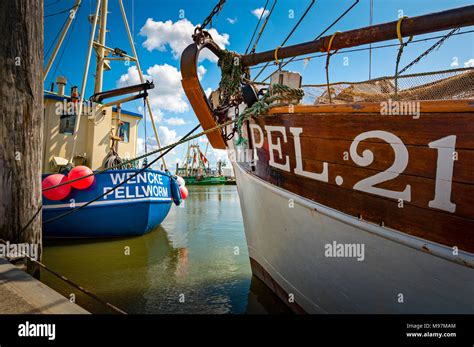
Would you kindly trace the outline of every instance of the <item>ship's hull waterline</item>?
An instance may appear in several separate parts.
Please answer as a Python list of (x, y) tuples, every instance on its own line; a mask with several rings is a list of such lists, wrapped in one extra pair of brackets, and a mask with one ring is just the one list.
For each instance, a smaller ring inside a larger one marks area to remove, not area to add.
[[(250, 259), (253, 273), (263, 281), (285, 302), (296, 312), (319, 313), (472, 313), (474, 309), (474, 269), (448, 259), (453, 252), (450, 248), (369, 223), (331, 209), (272, 185), (234, 164)], [(335, 242), (339, 244), (363, 244), (365, 252), (362, 261), (356, 257), (328, 257), (326, 251)], [(429, 251), (424, 251), (423, 246)]]

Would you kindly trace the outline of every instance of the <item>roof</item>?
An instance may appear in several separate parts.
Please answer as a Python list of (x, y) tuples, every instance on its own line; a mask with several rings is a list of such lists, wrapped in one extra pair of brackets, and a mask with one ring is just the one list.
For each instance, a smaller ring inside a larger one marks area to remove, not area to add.
[[(60, 96), (54, 93), (49, 92), (45, 92), (44, 95), (44, 99), (54, 100), (61, 101), (65, 100), (70, 100), (70, 96)], [(125, 111), (122, 107), (121, 114), (139, 118), (144, 118), (141, 114), (134, 112), (126, 110)], [(117, 107), (113, 107), (112, 110), (113, 112), (117, 112)]]

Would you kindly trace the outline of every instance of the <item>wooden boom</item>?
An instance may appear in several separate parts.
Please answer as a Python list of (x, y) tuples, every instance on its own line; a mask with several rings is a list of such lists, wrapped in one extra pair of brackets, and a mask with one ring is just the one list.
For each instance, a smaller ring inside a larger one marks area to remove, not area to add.
[[(474, 5), (444, 11), (405, 19), (404, 19), (401, 25), (401, 33), (403, 37), (425, 34), (449, 29), (469, 26), (474, 24)], [(335, 50), (395, 39), (397, 38), (397, 21), (380, 24), (339, 33), (335, 37), (330, 48)], [(332, 35), (328, 35), (317, 40), (281, 48), (277, 51), (279, 59), (303, 55), (318, 52), (326, 52), (328, 47), (329, 41)], [(246, 55), (242, 57), (243, 66), (252, 66), (261, 63), (275, 60), (275, 50), (271, 50), (264, 52)]]
[[(217, 125), (213, 112), (198, 78), (197, 67), (198, 58), (201, 50), (207, 48), (219, 57), (221, 50), (209, 35), (201, 42), (192, 44), (185, 49), (181, 57), (181, 68), (183, 88), (204, 130), (209, 129)], [(438, 31), (474, 25), (474, 5), (468, 6), (411, 18), (405, 18), (401, 24), (401, 37), (425, 34)], [(386, 23), (339, 33), (335, 36), (331, 46), (332, 49), (340, 49), (389, 40), (397, 38), (397, 21)], [(279, 59), (312, 53), (326, 51), (332, 35), (317, 40), (278, 49), (277, 55)], [(275, 60), (275, 50), (241, 56), (244, 67)], [(207, 135), (211, 145), (215, 148), (222, 149), (226, 148), (226, 144), (219, 130), (217, 130)]]

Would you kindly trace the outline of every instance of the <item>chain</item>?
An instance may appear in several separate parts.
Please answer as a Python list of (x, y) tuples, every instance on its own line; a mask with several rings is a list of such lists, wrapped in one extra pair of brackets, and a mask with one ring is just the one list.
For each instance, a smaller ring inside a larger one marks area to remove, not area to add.
[(196, 41), (194, 42), (201, 41), (202, 34), (205, 27), (211, 23), (214, 16), (218, 14), (221, 10), (226, 0), (219, 0), (219, 1), (214, 7), (210, 14), (206, 17), (202, 24), (196, 27), (194, 32), (193, 39)]
[(429, 54), (436, 49), (436, 50), (440, 48), (440, 47), (444, 42), (447, 39), (460, 30), (460, 28), (456, 28), (451, 31), (445, 36), (443, 37), (433, 45), (414, 60), (400, 71), (398, 74), (400, 75), (411, 67), (416, 64), (423, 58)]

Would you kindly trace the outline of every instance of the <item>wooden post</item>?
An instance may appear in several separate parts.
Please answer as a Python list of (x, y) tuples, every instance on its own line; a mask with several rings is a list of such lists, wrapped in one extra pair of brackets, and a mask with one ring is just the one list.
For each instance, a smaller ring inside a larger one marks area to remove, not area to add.
[[(0, 108), (0, 217), (0, 238), (13, 243), (33, 243), (38, 245), (39, 261), (41, 258), (41, 242), (42, 236), (41, 213), (37, 213), (41, 204), (41, 182), (43, 121), (43, 0), (1, 0), (0, 5), (0, 38)], [(37, 215), (24, 231), (22, 231), (35, 214)]]

